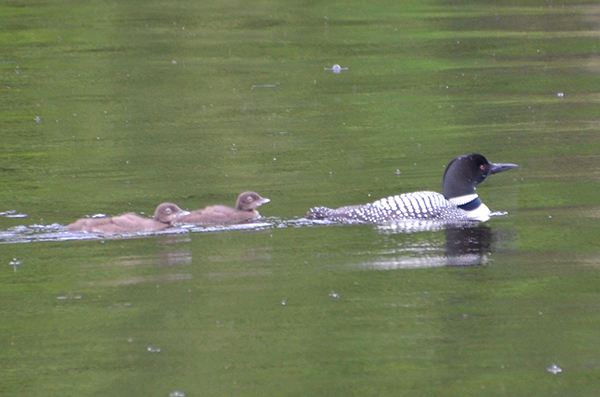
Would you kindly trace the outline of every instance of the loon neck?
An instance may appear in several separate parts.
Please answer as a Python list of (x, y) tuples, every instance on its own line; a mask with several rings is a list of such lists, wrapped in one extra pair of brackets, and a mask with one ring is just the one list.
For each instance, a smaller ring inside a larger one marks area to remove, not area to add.
[(472, 193), (474, 194), (470, 194), (457, 197), (453, 197), (448, 200), (459, 208), (466, 211), (471, 211), (476, 209), (483, 204), (476, 193)]
[(484, 204), (482, 202), (478, 197), (476, 199), (466, 204), (459, 206), (458, 207), (463, 210), (468, 211), (473, 211), (477, 209)]

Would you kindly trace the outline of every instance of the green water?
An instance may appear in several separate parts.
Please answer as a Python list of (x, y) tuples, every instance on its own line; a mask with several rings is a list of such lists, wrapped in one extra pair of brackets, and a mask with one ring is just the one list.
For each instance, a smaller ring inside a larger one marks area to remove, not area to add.
[[(600, 233), (598, 112), (600, 7), (589, 1), (394, 1), (386, 2), (96, 1), (10, 1), (0, 4), (0, 212), (14, 211), (27, 217), (0, 216), (0, 394), (13, 396), (96, 395), (166, 396), (178, 389), (190, 396), (253, 395), (485, 395), (598, 395), (600, 303), (598, 266)], [(409, 232), (374, 225), (311, 225), (298, 221), (312, 205), (339, 206), (364, 203), (389, 195), (424, 189), (440, 191), (444, 167), (454, 156), (479, 151), (491, 161), (517, 163), (520, 168), (491, 177), (477, 191), (491, 210), (508, 212), (474, 228)], [(254, 190), (273, 201), (260, 209), (265, 221), (252, 228), (195, 229), (133, 238), (67, 240), (60, 227), (90, 214), (151, 213), (160, 202), (170, 201), (190, 210), (217, 203), (230, 205), (243, 190)], [(338, 75), (324, 69), (336, 64), (349, 68)], [(555, 375), (545, 370), (553, 363), (564, 371)], [(8, 265), (16, 257), (22, 265)]]

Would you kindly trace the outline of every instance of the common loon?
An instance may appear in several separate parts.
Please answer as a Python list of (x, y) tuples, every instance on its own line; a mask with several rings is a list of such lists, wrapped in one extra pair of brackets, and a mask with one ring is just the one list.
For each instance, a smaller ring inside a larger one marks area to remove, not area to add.
[(171, 203), (161, 203), (156, 210), (153, 219), (142, 217), (131, 213), (113, 217), (101, 218), (83, 218), (67, 226), (69, 231), (82, 231), (94, 233), (111, 234), (134, 233), (153, 231), (164, 229), (170, 227), (173, 222), (180, 216), (189, 214), (189, 212), (183, 210), (176, 205)]
[(446, 168), (443, 179), (443, 195), (432, 191), (421, 191), (392, 196), (370, 203), (362, 205), (348, 206), (335, 209), (324, 207), (315, 207), (310, 209), (307, 215), (308, 219), (348, 222), (380, 223), (406, 220), (479, 221), (487, 221), (490, 216), (490, 210), (479, 198), (476, 192), (476, 186), (483, 181), (490, 175), (509, 170), (518, 166), (513, 164), (497, 164), (491, 163), (483, 156), (479, 154), (468, 154), (453, 159)]
[(205, 225), (224, 224), (233, 224), (246, 222), (259, 217), (260, 215), (256, 208), (271, 201), (267, 198), (261, 197), (258, 193), (252, 192), (244, 192), (237, 198), (236, 209), (221, 205), (210, 206), (203, 209), (194, 211), (186, 215), (177, 218), (177, 223), (184, 223)]

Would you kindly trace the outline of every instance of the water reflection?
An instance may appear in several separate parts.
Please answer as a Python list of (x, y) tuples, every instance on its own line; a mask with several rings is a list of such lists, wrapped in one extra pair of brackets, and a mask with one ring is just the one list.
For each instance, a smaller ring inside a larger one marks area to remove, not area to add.
[(384, 235), (392, 236), (398, 234), (405, 236), (416, 231), (426, 232), (434, 232), (434, 234), (426, 233), (421, 236), (411, 239), (405, 237), (398, 243), (399, 247), (388, 251), (378, 258), (363, 264), (362, 266), (371, 269), (385, 270), (425, 268), (448, 266), (474, 266), (487, 264), (493, 249), (492, 244), (494, 237), (493, 229), (484, 224), (475, 222), (467, 222), (457, 225), (450, 225), (430, 222), (429, 224), (392, 224), (380, 225), (376, 228)]
[(121, 257), (107, 265), (111, 267), (132, 267), (153, 265), (170, 266), (186, 265), (192, 263), (192, 254), (187, 250), (179, 250), (181, 251), (159, 253), (157, 257), (137, 256), (129, 256)]
[(131, 277), (127, 278), (88, 283), (89, 286), (116, 287), (134, 285), (148, 283), (156, 283), (179, 282), (185, 281), (193, 279), (193, 275), (187, 273), (185, 274), (167, 274), (163, 275), (141, 276)]
[(466, 266), (483, 265), (488, 262), (488, 257), (491, 253), (492, 239), (492, 229), (486, 225), (482, 224), (471, 227), (446, 228), (445, 232), (446, 238), (446, 248), (445, 255), (447, 262), (446, 266)]

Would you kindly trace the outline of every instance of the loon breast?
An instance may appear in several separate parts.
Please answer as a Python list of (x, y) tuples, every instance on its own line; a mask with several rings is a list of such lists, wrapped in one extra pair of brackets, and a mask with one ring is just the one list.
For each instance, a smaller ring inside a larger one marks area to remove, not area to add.
[(460, 209), (454, 204), (445, 199), (444, 195), (431, 191), (420, 191), (387, 197), (368, 204), (330, 209), (326, 207), (316, 207), (311, 209), (308, 214), (308, 219), (325, 219), (333, 221), (352, 221), (374, 223), (404, 220), (465, 220), (469, 219), (467, 212)]

